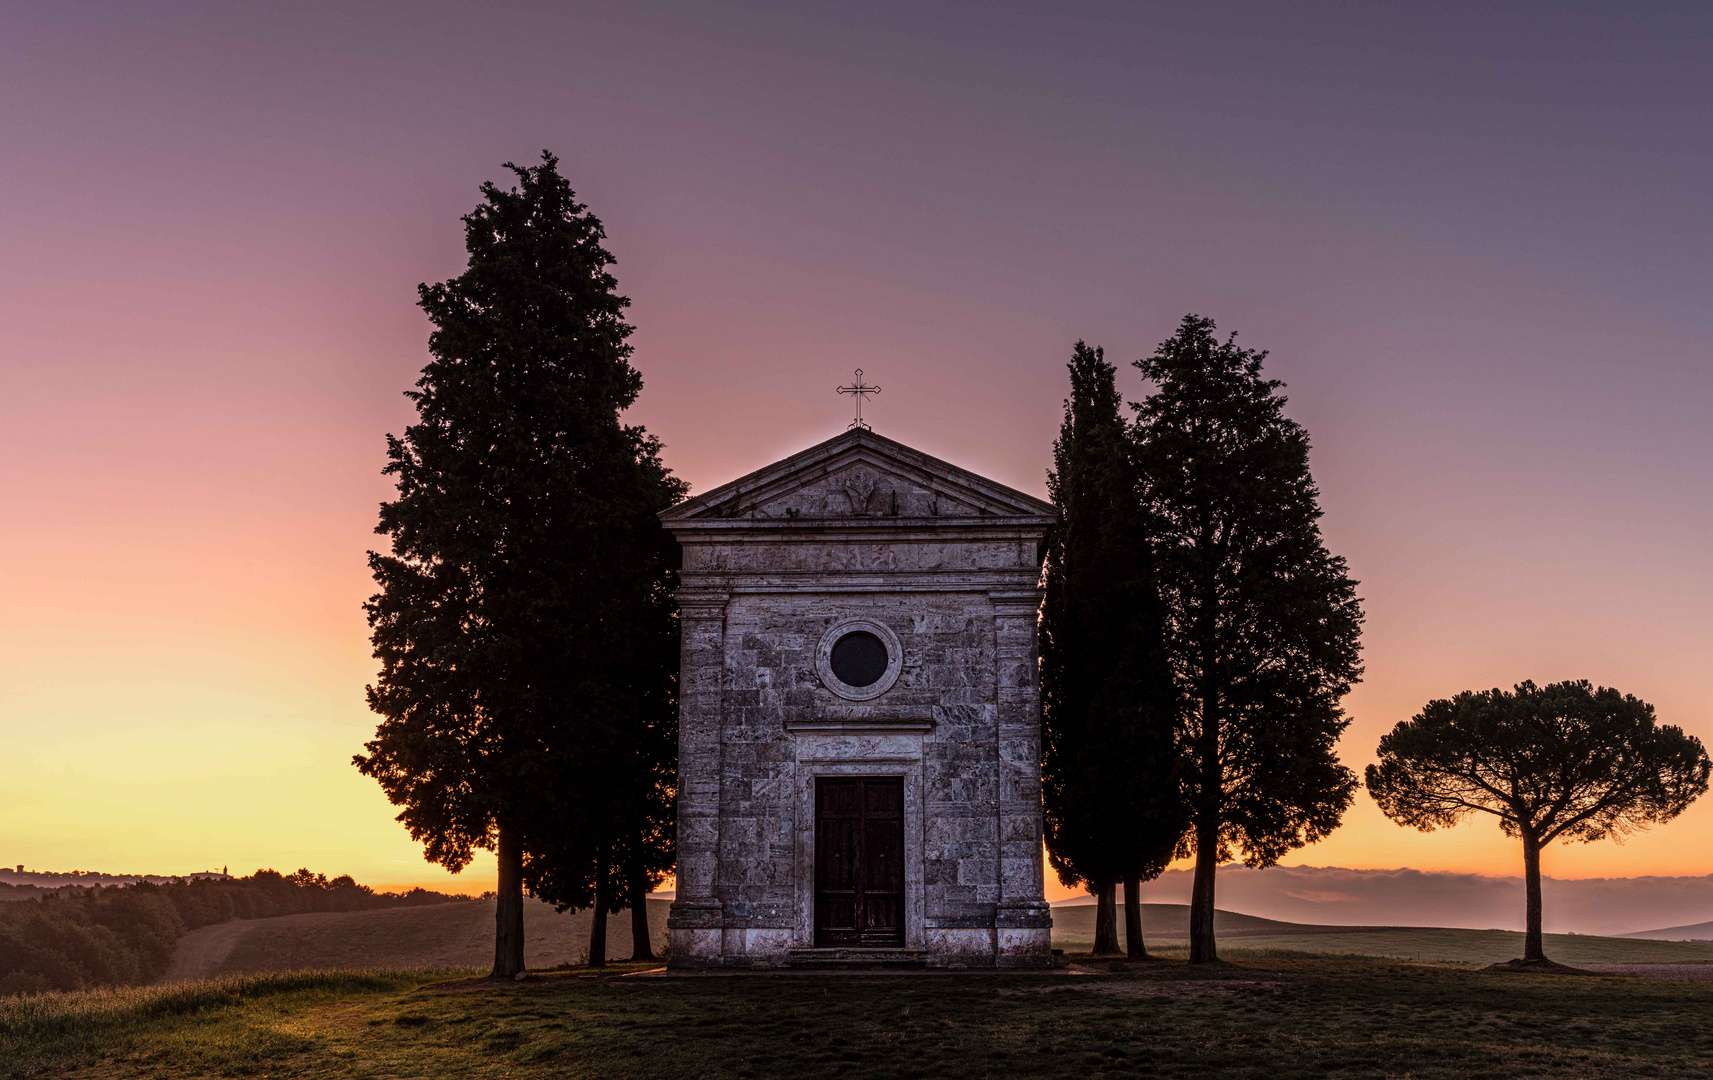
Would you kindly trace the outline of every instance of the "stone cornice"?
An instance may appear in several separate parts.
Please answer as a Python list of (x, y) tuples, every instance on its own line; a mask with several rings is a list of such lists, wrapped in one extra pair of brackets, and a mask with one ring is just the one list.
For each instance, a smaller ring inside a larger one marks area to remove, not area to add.
[(784, 731), (796, 733), (862, 734), (874, 734), (898, 732), (907, 733), (926, 733), (934, 728), (934, 720), (889, 719), (843, 720), (823, 719), (788, 720), (783, 723)]
[(1007, 539), (1040, 539), (1051, 525), (1051, 517), (993, 517), (977, 518), (891, 518), (791, 519), (713, 518), (666, 522), (666, 527), (683, 544), (712, 543), (850, 541), (855, 539), (913, 543), (943, 543), (961, 540), (988, 541)]
[[(1024, 594), (1033, 589), (1038, 571), (1031, 567), (990, 570), (904, 571), (889, 572), (872, 570), (807, 572), (683, 572), (684, 588), (708, 589), (709, 599), (697, 599), (695, 603), (723, 603), (728, 595), (748, 593), (837, 593), (842, 592), (873, 593), (926, 591), (1002, 593), (1010, 603), (1034, 606), (1039, 602), (1039, 590), (1034, 590), (1035, 599), (1029, 600)], [(683, 590), (678, 594), (681, 606), (685, 605)], [(720, 600), (711, 599), (716, 591)]]
[(1045, 591), (1038, 586), (1024, 589), (995, 589), (990, 591), (990, 597), (997, 616), (1032, 617), (1037, 613)]

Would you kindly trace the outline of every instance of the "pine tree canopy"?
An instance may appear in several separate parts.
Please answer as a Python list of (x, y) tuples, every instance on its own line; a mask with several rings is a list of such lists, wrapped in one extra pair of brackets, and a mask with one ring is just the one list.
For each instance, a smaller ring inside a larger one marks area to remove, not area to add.
[(1430, 701), (1416, 717), (1398, 724), (1379, 744), (1378, 763), (1367, 768), (1368, 789), (1388, 818), (1425, 831), (1452, 826), (1474, 811), (1495, 815), (1507, 837), (1530, 835), (1541, 845), (1561, 838), (1589, 842), (1672, 819), (1708, 789), (1710, 762), (1700, 741), (1675, 726), (1657, 724), (1651, 704), (1584, 680), (1540, 686), (1524, 681), (1509, 692), (1496, 689)]

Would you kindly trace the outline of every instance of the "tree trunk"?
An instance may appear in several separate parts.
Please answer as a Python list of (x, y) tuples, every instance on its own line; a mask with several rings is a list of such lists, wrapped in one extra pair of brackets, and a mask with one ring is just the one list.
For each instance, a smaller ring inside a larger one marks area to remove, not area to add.
[(1093, 890), (1097, 899), (1097, 905), (1093, 953), (1097, 955), (1118, 953), (1117, 926), (1115, 900), (1115, 883), (1108, 882), (1098, 886)]
[(1196, 764), (1199, 775), (1199, 789), (1193, 802), (1196, 837), (1196, 855), (1190, 911), (1190, 964), (1211, 963), (1218, 960), (1214, 928), (1215, 900), (1215, 873), (1219, 858), (1219, 828), (1222, 809), (1224, 772), (1220, 756), (1218, 694), (1211, 673), (1214, 669), (1211, 648), (1214, 634), (1217, 599), (1210, 580), (1204, 588), (1204, 606), (1200, 621), (1203, 646), (1203, 672), (1200, 699), (1201, 727), (1196, 740)]
[(606, 845), (601, 845), (597, 850), (595, 898), (587, 962), (590, 967), (600, 967), (605, 965), (607, 948), (607, 915), (611, 896), (610, 875)]
[(1218, 960), (1214, 928), (1215, 896), (1215, 873), (1218, 856), (1218, 833), (1216, 824), (1209, 819), (1212, 815), (1204, 811), (1198, 817), (1196, 832), (1196, 856), (1190, 912), (1190, 963), (1210, 963)]
[(630, 902), (633, 949), (631, 961), (653, 961), (655, 957), (652, 951), (651, 932), (648, 915), (647, 880), (639, 857), (630, 869), (628, 887)]
[(1142, 916), (1140, 894), (1140, 882), (1136, 876), (1127, 876), (1124, 883), (1126, 955), (1131, 959), (1147, 959), (1142, 926)]
[(514, 978), (524, 972), (523, 892), (521, 870), (522, 852), (518, 839), (514, 832), (502, 824), (499, 828), (497, 848), (498, 876), (496, 911), (495, 957), (492, 973), (493, 978)]
[(1532, 832), (1524, 831), (1523, 838), (1526, 890), (1526, 935), (1524, 959), (1545, 961), (1542, 934), (1542, 902), (1540, 876), (1540, 846)]

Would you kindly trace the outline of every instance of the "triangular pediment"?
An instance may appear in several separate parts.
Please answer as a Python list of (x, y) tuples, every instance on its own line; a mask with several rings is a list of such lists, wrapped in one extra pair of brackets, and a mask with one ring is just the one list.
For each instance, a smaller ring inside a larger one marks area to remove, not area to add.
[(880, 519), (1046, 519), (1054, 513), (1050, 504), (957, 467), (865, 429), (854, 429), (669, 509), (660, 516), (668, 526), (714, 520), (790, 521), (856, 521)]

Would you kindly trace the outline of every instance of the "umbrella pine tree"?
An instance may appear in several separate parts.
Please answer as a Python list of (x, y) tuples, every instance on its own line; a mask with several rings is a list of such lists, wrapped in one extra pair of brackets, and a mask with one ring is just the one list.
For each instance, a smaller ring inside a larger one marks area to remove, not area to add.
[(1547, 965), (1542, 936), (1541, 849), (1559, 839), (1590, 842), (1672, 820), (1708, 789), (1710, 763), (1701, 741), (1674, 726), (1656, 724), (1653, 706), (1630, 695), (1579, 680), (1540, 687), (1525, 681), (1509, 692), (1498, 689), (1431, 701), (1414, 718), (1400, 723), (1379, 743), (1378, 762), (1366, 770), (1367, 787), (1382, 811), (1396, 822), (1426, 831), (1452, 826), (1477, 811), (1495, 816), (1505, 834), (1521, 842), (1525, 869), (1526, 923), (1524, 964)]

